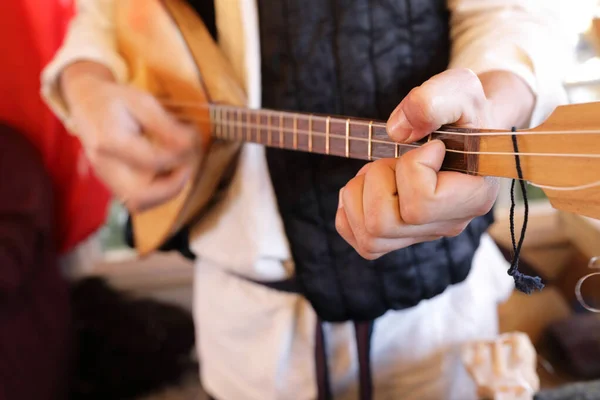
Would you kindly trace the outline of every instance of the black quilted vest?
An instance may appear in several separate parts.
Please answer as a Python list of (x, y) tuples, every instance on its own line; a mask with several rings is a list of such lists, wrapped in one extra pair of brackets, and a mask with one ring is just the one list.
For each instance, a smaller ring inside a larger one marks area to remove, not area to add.
[[(262, 54), (263, 106), (269, 108), (386, 120), (395, 107), (411, 89), (447, 67), (450, 51), (448, 13), (444, 0), (258, 0)], [(362, 161), (269, 148), (267, 154), (271, 175), (296, 267), (296, 273), (303, 292), (321, 317), (326, 321), (371, 320), (391, 309), (398, 310), (413, 306), (442, 292), (450, 285), (463, 281), (468, 274), (481, 235), (492, 222), (491, 215), (477, 219), (458, 237), (420, 244), (393, 252), (374, 261), (365, 260), (336, 233), (335, 224), (339, 190), (365, 165)]]
[[(258, 0), (262, 69), (263, 108), (330, 114), (386, 120), (394, 108), (411, 89), (447, 67), (449, 56), (449, 18), (445, 0)], [(416, 245), (390, 253), (374, 261), (363, 260), (336, 232), (335, 223), (339, 191), (358, 171), (365, 162), (277, 149), (266, 149), (269, 170), (295, 263), (296, 273), (292, 280), (281, 282), (256, 282), (278, 290), (298, 292), (305, 296), (318, 314), (315, 344), (316, 385), (319, 400), (331, 400), (326, 345), (323, 322), (354, 321), (359, 367), (360, 400), (371, 400), (373, 393), (370, 362), (370, 340), (374, 325), (373, 321), (388, 311), (408, 308), (437, 295), (467, 277), (481, 236), (493, 221), (493, 213), (476, 219), (458, 236)], [(203, 18), (212, 34), (216, 37), (213, 2), (208, 0), (189, 0)], [(163, 250), (178, 249), (187, 258), (196, 258), (189, 248), (186, 228), (164, 245)], [(129, 224), (129, 244), (134, 244)]]
[[(450, 47), (448, 13), (445, 0), (258, 0), (262, 67), (263, 108), (330, 114), (386, 120), (394, 108), (411, 89), (447, 67)], [(310, 302), (321, 319), (330, 322), (374, 320), (389, 310), (399, 310), (415, 306), (422, 300), (432, 298), (467, 277), (481, 236), (493, 221), (492, 213), (475, 219), (460, 236), (415, 245), (393, 252), (373, 261), (363, 259), (335, 230), (335, 221), (339, 190), (365, 165), (363, 161), (277, 149), (267, 149), (267, 157), (271, 177), (296, 267), (293, 289), (302, 293)], [(213, 3), (205, 0), (189, 0), (205, 21), (211, 32), (216, 35)], [(187, 248), (187, 238), (180, 235), (164, 248)], [(182, 252), (193, 258), (188, 249)]]

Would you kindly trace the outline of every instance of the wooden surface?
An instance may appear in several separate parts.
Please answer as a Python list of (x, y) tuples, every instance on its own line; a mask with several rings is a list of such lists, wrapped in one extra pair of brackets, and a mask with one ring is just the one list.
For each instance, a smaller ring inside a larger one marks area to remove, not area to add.
[(209, 109), (201, 106), (215, 100), (240, 105), (245, 104), (245, 95), (233, 77), (231, 71), (201, 20), (192, 12), (187, 4), (179, 0), (121, 0), (115, 5), (117, 42), (119, 50), (131, 69), (131, 84), (149, 92), (161, 100), (178, 105), (171, 110), (184, 120), (195, 123), (198, 134), (197, 156), (192, 163), (194, 173), (183, 190), (175, 197), (164, 203), (149, 210), (131, 213), (137, 252), (143, 256), (158, 248), (169, 236), (178, 230), (203, 208), (208, 207), (215, 196), (219, 184), (239, 152), (239, 144), (228, 142), (214, 142), (210, 134), (211, 128)]
[[(554, 207), (561, 210), (600, 219), (600, 102), (559, 106), (543, 124), (530, 130), (523, 131), (531, 134), (516, 135), (520, 162), (524, 179), (534, 184), (553, 187), (543, 189)], [(479, 175), (518, 178), (514, 146), (510, 135), (482, 136), (480, 143)], [(575, 190), (561, 190), (590, 184), (595, 184), (594, 187)], [(576, 156), (565, 157), (570, 154)]]

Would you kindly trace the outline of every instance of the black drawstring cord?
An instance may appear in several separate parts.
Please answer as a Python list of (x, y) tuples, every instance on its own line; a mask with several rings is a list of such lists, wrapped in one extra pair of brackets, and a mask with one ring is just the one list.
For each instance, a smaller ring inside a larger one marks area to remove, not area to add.
[[(519, 258), (526, 231), (529, 211), (527, 193), (520, 162), (518, 146), (516, 135), (511, 135), (515, 154), (515, 162), (524, 202), (524, 219), (519, 242), (517, 244), (515, 238), (514, 215), (516, 203), (515, 198), (515, 180), (513, 179), (511, 187), (510, 229), (513, 248), (514, 253), (512, 261), (507, 273), (512, 276), (515, 282), (515, 287), (520, 291), (527, 294), (531, 294), (535, 290), (541, 290), (544, 286), (540, 277), (534, 277), (524, 274), (518, 270), (518, 266)], [(512, 127), (512, 132), (516, 132), (516, 128)]]

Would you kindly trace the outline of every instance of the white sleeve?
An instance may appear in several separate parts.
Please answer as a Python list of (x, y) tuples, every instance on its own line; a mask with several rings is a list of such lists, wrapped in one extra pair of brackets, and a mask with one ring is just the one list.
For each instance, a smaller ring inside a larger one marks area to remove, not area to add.
[(572, 64), (579, 25), (572, 20), (589, 14), (597, 0), (578, 0), (574, 1), (554, 0), (448, 0), (451, 16), (451, 35), (453, 44), (450, 67), (463, 67), (471, 69), (478, 74), (486, 71), (497, 70), (509, 71), (520, 77), (529, 85), (536, 96), (536, 104), (530, 125), (536, 125), (543, 121), (556, 106), (567, 101), (563, 83), (568, 69)]
[(64, 42), (49, 64), (43, 70), (41, 76), (41, 96), (50, 108), (64, 123), (68, 125), (68, 111), (59, 89), (59, 80), (61, 72), (70, 64), (76, 61), (85, 60), (97, 62), (102, 64), (111, 70), (116, 80), (120, 82), (126, 82), (128, 72), (126, 64), (117, 51), (114, 29), (114, 5), (116, 0), (77, 0), (77, 12), (70, 24)]

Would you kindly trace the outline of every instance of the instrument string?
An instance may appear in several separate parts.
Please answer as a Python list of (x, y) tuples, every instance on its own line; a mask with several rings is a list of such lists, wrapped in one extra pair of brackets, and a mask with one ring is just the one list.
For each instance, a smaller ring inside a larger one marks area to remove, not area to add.
[[(366, 142), (372, 144), (399, 146), (405, 148), (419, 148), (422, 143), (397, 143), (388, 138), (358, 137), (348, 137), (344, 135), (331, 132), (326, 133), (315, 130), (310, 130), (286, 127), (281, 124), (275, 128), (270, 124), (261, 123), (260, 118), (258, 123), (231, 119), (220, 121), (210, 118), (194, 116), (181, 112), (174, 112), (174, 116), (179, 117), (183, 120), (191, 120), (197, 122), (209, 123), (213, 126), (221, 127), (221, 133), (215, 136), (222, 139), (251, 141), (253, 135), (246, 134), (246, 140), (239, 135), (240, 131), (235, 129), (241, 128), (256, 129), (256, 142), (263, 143), (257, 137), (265, 130), (275, 130), (279, 133), (290, 133), (300, 136), (309, 136), (309, 142), (315, 137), (346, 140), (352, 142)], [(531, 157), (587, 158), (600, 158), (600, 154), (570, 153), (508, 152), (473, 151), (450, 149), (446, 148), (446, 152), (469, 155), (481, 155)], [(600, 131), (585, 130), (569, 131), (533, 131), (529, 132), (517, 131), (513, 129), (512, 131), (482, 132), (461, 132), (438, 130), (433, 132), (449, 135), (466, 136), (489, 136), (518, 135), (562, 134), (569, 133), (591, 134), (600, 133)], [(250, 117), (253, 109), (224, 105), (206, 104), (159, 99), (164, 106), (171, 108), (189, 107), (214, 110), (228, 109), (240, 112), (247, 112)], [(571, 186), (553, 186), (527, 182), (530, 185), (541, 189), (561, 191), (575, 191), (593, 188), (600, 186), (600, 181)], [(279, 117), (286, 115), (308, 119), (310, 126), (316, 120), (326, 121), (331, 118), (311, 114), (307, 115), (261, 109), (261, 113), (267, 112)], [(372, 127), (386, 128), (386, 124), (379, 122), (352, 121), (356, 124)], [(457, 172), (468, 173), (472, 172), (455, 168), (446, 168)], [(235, 130), (234, 132), (222, 131), (223, 128)], [(381, 158), (372, 156), (372, 161)], [(519, 180), (527, 181), (521, 178), (515, 178)], [(254, 116), (261, 117), (258, 113)], [(475, 175), (482, 176), (476, 172)]]
[[(357, 142), (369, 142), (377, 144), (417, 148), (422, 144), (414, 143), (401, 143), (395, 142), (390, 139), (379, 139), (363, 137), (351, 137), (347, 138), (345, 134), (327, 133), (313, 130), (297, 129), (285, 127), (270, 128), (278, 132), (291, 133), (306, 136), (320, 137), (347, 140)], [(203, 118), (180, 114), (183, 119), (209, 123), (216, 126), (221, 126), (233, 128), (253, 128), (258, 130), (265, 131), (269, 128), (269, 124), (257, 123), (251, 123), (240, 121), (214, 121), (209, 118)], [(522, 157), (547, 157), (570, 158), (600, 158), (600, 154), (588, 153), (551, 153), (529, 152), (520, 152), (518, 155)], [(452, 149), (446, 149), (447, 152), (468, 155), (514, 156), (518, 153), (512, 152), (472, 151)], [(218, 136), (219, 138), (243, 140), (236, 132), (232, 134), (224, 133)]]
[[(252, 113), (264, 115), (266, 114), (294, 116), (300, 120), (309, 120), (326, 122), (329, 117), (312, 114), (295, 113), (286, 111), (280, 111), (265, 109), (254, 109), (242, 107), (217, 104), (207, 104), (190, 102), (176, 101), (169, 99), (159, 99), (164, 106), (177, 108), (178, 107), (203, 109), (218, 110), (241, 111), (245, 112), (251, 115)], [(525, 135), (557, 135), (572, 134), (591, 135), (600, 134), (600, 130), (595, 129), (589, 130), (571, 130), (541, 131), (517, 130), (485, 129), (485, 131), (478, 131), (477, 128), (473, 128), (473, 132), (469, 131), (470, 128), (455, 127), (464, 131), (445, 130), (441, 129), (432, 132), (436, 133), (454, 136), (504, 136)], [(353, 125), (378, 128), (387, 128), (387, 123), (379, 121), (368, 122), (350, 117)], [(349, 118), (343, 117), (334, 117), (341, 121), (345, 121)]]
[[(332, 133), (327, 134), (322, 132), (287, 128), (283, 127), (276, 130), (301, 135), (307, 135), (320, 137), (324, 138), (328, 136), (334, 139), (368, 142), (384, 145), (389, 145), (394, 146), (398, 145), (411, 148), (419, 148), (421, 144), (400, 144), (391, 141), (365, 138), (353, 137), (348, 138), (344, 135)], [(492, 155), (517, 156), (528, 156), (533, 157), (540, 156), (571, 157), (581, 157), (600, 158), (600, 155), (594, 154), (565, 154), (543, 153), (535, 153), (493, 152), (481, 152), (446, 149), (446, 152), (465, 154)], [(593, 182), (574, 186), (556, 186), (537, 184), (532, 182), (528, 182), (529, 185), (542, 189), (562, 191), (572, 191), (583, 190), (593, 188), (600, 186), (600, 181)], [(224, 122), (212, 121), (207, 118), (198, 118), (187, 115), (184, 118), (202, 122), (209, 122), (214, 125), (229, 127), (246, 127), (269, 128), (269, 125), (259, 124), (247, 124), (230, 121)], [(243, 140), (238, 131), (232, 135), (226, 133), (216, 136), (219, 138), (236, 140)], [(456, 168), (445, 168), (448, 170), (465, 173), (474, 173), (469, 171)], [(372, 156), (373, 161), (382, 157)], [(474, 174), (481, 176), (479, 173)], [(233, 138), (228, 136), (235, 136)]]

